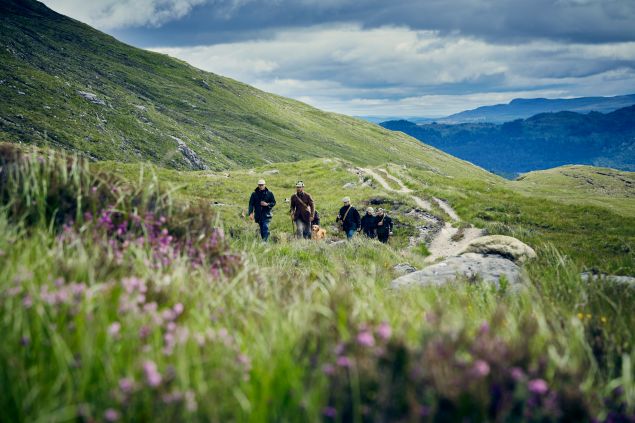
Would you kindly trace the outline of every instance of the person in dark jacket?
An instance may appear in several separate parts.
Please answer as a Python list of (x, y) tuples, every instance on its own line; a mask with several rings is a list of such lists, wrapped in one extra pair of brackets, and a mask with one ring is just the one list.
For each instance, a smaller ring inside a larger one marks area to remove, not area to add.
[(272, 217), (272, 210), (276, 203), (276, 201), (273, 193), (266, 188), (266, 184), (264, 179), (258, 180), (258, 186), (251, 195), (249, 202), (249, 207), (248, 212), (249, 218), (259, 224), (261, 236), (264, 242), (268, 241), (269, 235), (269, 227)]
[(350, 197), (343, 197), (344, 206), (340, 208), (338, 215), (336, 219), (336, 223), (341, 222), (342, 230), (346, 233), (346, 237), (350, 240), (361, 226), (361, 220), (360, 216), (358, 212), (350, 203)]
[(372, 207), (368, 207), (365, 215), (361, 219), (361, 230), (366, 237), (373, 239), (376, 237), (377, 219), (374, 213), (374, 209)]
[(393, 234), (393, 223), (391, 218), (386, 215), (385, 211), (380, 207), (377, 212), (377, 236), (379, 241), (383, 243), (388, 243), (389, 236)]
[(296, 239), (297, 238), (311, 239), (311, 225), (314, 219), (315, 213), (315, 206), (311, 195), (304, 191), (304, 185), (303, 181), (298, 181), (296, 184), (296, 193), (290, 197), (290, 209), (291, 217), (294, 223)]
[(314, 217), (312, 222), (312, 226), (315, 225), (319, 226), (320, 224), (320, 218), (319, 214), (317, 210), (315, 210)]

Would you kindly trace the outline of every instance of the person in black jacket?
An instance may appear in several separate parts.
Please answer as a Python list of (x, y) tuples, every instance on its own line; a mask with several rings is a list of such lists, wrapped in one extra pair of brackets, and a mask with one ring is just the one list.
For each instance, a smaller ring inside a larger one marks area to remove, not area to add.
[(315, 210), (313, 221), (311, 223), (312, 225), (316, 225), (319, 226), (320, 224), (320, 218), (319, 214), (317, 210)]
[(351, 239), (360, 227), (361, 225), (361, 220), (360, 216), (358, 212), (350, 203), (350, 198), (348, 197), (343, 198), (344, 206), (340, 208), (336, 221), (341, 223), (342, 230), (346, 233), (347, 239)]
[(393, 223), (391, 218), (386, 215), (385, 211), (380, 207), (377, 212), (377, 236), (379, 241), (383, 243), (388, 243), (389, 236), (393, 234)]
[(276, 201), (273, 193), (266, 188), (266, 184), (264, 179), (258, 180), (258, 186), (251, 195), (249, 202), (249, 207), (248, 212), (249, 218), (259, 224), (261, 237), (262, 237), (263, 241), (268, 241), (269, 235), (269, 227), (272, 217), (272, 209), (275, 205)]
[(374, 239), (376, 236), (377, 223), (377, 219), (374, 213), (374, 209), (372, 207), (368, 207), (365, 215), (361, 219), (361, 231), (369, 238)]

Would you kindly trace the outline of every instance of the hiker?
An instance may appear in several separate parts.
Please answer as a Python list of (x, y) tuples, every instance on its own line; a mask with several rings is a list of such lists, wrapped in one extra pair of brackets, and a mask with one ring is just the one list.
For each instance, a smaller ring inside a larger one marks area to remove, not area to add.
[(393, 223), (391, 217), (387, 216), (383, 208), (379, 208), (377, 212), (377, 230), (377, 237), (380, 242), (384, 243), (388, 243), (389, 236), (393, 234)]
[(314, 217), (312, 223), (312, 225), (316, 225), (319, 226), (320, 224), (320, 218), (319, 213), (316, 209), (314, 212)]
[(376, 237), (377, 221), (374, 211), (373, 207), (368, 207), (365, 215), (361, 219), (361, 225), (360, 229), (366, 237), (373, 239)]
[(350, 204), (350, 198), (345, 196), (342, 200), (344, 204), (340, 209), (335, 223), (340, 222), (340, 227), (346, 234), (346, 236), (350, 241), (361, 225), (359, 212)]
[(259, 224), (261, 237), (264, 242), (268, 241), (269, 235), (269, 227), (272, 217), (272, 209), (275, 205), (276, 201), (273, 193), (267, 189), (265, 179), (260, 179), (257, 183), (257, 187), (251, 195), (249, 202), (248, 214), (250, 219)]
[(290, 197), (290, 212), (295, 228), (295, 234), (296, 238), (311, 239), (311, 224), (314, 219), (315, 213), (315, 209), (314, 202), (310, 194), (304, 192), (304, 185), (303, 181), (298, 181), (296, 184), (296, 193)]

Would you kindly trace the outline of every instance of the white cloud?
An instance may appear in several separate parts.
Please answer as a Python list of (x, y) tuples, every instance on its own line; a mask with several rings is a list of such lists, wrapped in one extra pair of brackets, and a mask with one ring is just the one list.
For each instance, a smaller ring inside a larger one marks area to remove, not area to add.
[(237, 79), (271, 92), (305, 101), (318, 107), (353, 115), (438, 116), (493, 102), (505, 102), (517, 97), (600, 95), (611, 95), (635, 92), (635, 42), (596, 44), (570, 44), (553, 41), (533, 41), (521, 44), (502, 45), (459, 35), (445, 35), (435, 31), (417, 31), (402, 27), (387, 27), (364, 29), (354, 24), (279, 30), (272, 39), (202, 46), (152, 49), (180, 58), (200, 68)]
[(194, 7), (207, 2), (207, 0), (100, 0), (96, 1), (90, 0), (42, 0), (46, 5), (58, 12), (75, 18), (103, 30), (115, 29), (140, 26), (159, 26), (169, 21), (182, 18), (188, 14)]

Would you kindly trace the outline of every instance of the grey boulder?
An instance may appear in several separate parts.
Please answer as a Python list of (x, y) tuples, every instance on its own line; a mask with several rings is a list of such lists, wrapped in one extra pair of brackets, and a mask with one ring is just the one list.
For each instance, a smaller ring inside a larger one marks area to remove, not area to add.
[(497, 255), (488, 255), (472, 253), (466, 253), (460, 256), (449, 257), (441, 262), (427, 267), (421, 270), (404, 275), (392, 281), (391, 288), (400, 288), (412, 286), (441, 286), (455, 281), (459, 279), (466, 279), (472, 281), (482, 281), (500, 286), (501, 279), (505, 278), (509, 284), (519, 286), (523, 281), (523, 275), (520, 267), (512, 261)]
[(536, 257), (536, 253), (530, 246), (515, 238), (502, 235), (490, 235), (477, 238), (471, 241), (460, 254), (471, 253), (486, 254), (484, 255), (495, 254), (501, 256), (520, 264)]
[(394, 266), (393, 265), (393, 270), (398, 274), (402, 275), (412, 273), (416, 271), (416, 268), (412, 266), (408, 263), (401, 263)]

